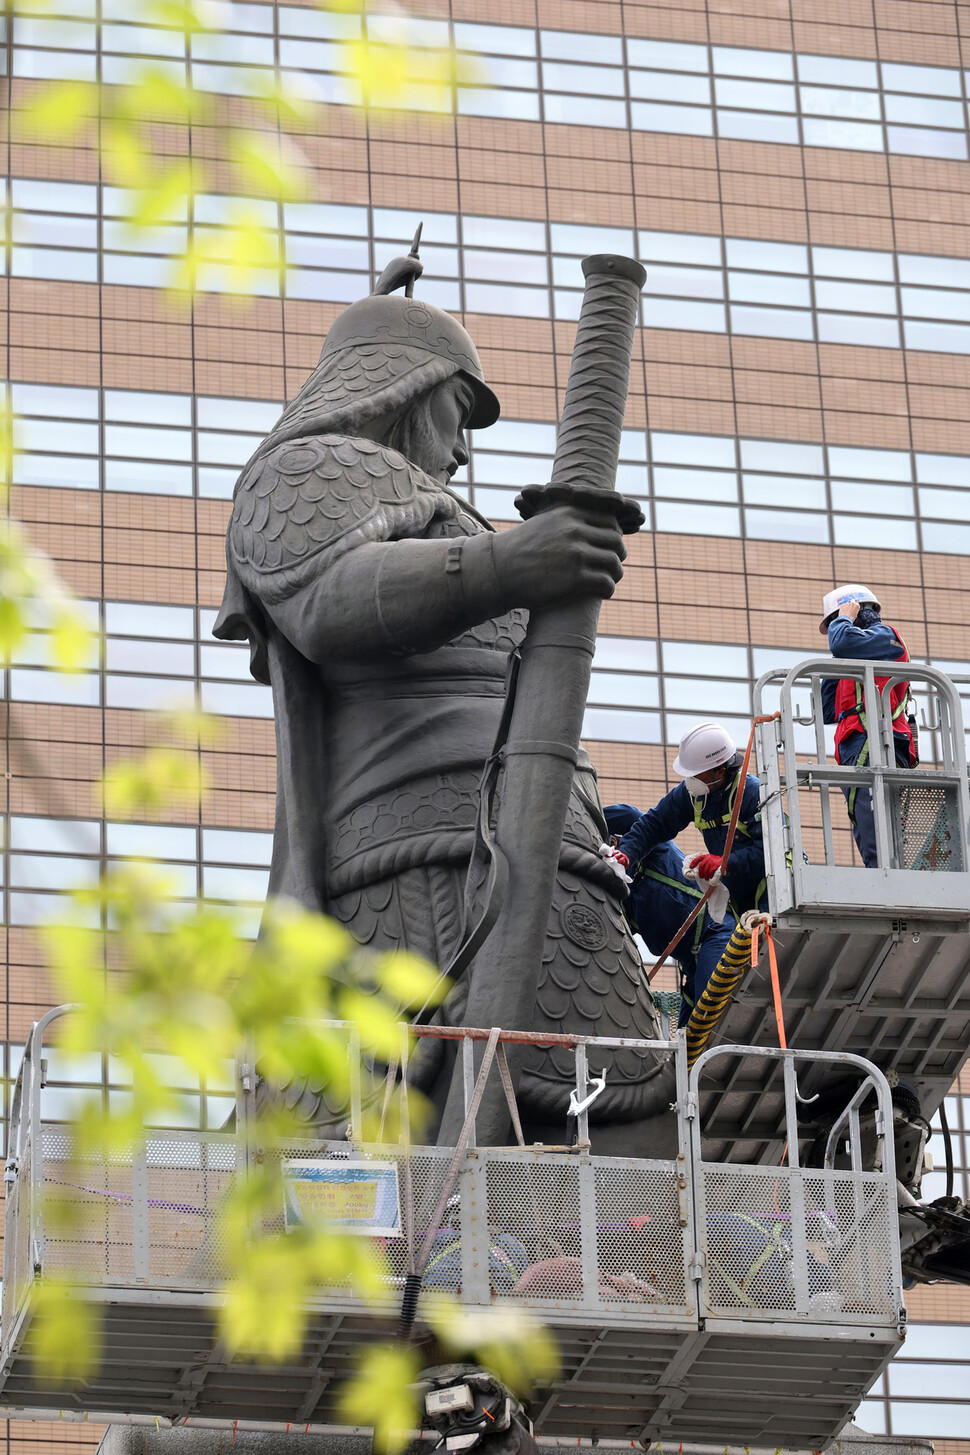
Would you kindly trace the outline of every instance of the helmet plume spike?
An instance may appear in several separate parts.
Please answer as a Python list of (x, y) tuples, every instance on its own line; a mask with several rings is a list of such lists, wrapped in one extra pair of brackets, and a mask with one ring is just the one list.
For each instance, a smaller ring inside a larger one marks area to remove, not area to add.
[(378, 279), (371, 296), (384, 296), (393, 293), (403, 285), (407, 299), (413, 297), (414, 282), (423, 274), (423, 264), (418, 255), (423, 222), (418, 225), (409, 252), (406, 256), (392, 260), (385, 268)]

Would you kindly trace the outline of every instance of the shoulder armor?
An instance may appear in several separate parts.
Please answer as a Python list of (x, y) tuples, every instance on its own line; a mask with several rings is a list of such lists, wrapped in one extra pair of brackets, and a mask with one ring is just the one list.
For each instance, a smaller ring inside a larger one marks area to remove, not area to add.
[(250, 461), (237, 484), (226, 547), (244, 584), (266, 602), (282, 601), (346, 552), (364, 543), (420, 535), (436, 517), (452, 518), (459, 511), (459, 502), (397, 452), (364, 439), (333, 435), (285, 441)]

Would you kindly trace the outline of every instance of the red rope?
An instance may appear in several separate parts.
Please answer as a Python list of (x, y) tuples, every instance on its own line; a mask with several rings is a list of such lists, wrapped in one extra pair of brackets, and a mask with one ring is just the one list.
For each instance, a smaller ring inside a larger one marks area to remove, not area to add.
[[(780, 712), (754, 717), (739, 776), (739, 785), (721, 858), (722, 866), (722, 879), (725, 875), (730, 855), (734, 842), (754, 740), (755, 727), (759, 724), (780, 718)], [(648, 984), (652, 982), (663, 964), (701, 913), (716, 886), (711, 884), (665, 949), (648, 972)]]
[(783, 1049), (788, 1049), (784, 1022), (782, 1001), (778, 968), (774, 942), (768, 924), (753, 928), (751, 946), (751, 961), (752, 967), (756, 966), (759, 958), (758, 949), (759, 930), (763, 928), (768, 949), (770, 976), (773, 1001), (779, 1045)]

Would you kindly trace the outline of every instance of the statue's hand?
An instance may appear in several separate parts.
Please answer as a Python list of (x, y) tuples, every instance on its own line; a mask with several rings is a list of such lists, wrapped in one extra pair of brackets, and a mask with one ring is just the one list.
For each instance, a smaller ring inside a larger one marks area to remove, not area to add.
[(572, 505), (562, 505), (542, 512), (520, 525), (493, 537), (494, 566), (509, 605), (539, 608), (568, 599), (593, 596), (605, 599), (611, 597), (623, 573), (622, 563), (627, 554), (619, 525), (604, 514), (591, 512)]

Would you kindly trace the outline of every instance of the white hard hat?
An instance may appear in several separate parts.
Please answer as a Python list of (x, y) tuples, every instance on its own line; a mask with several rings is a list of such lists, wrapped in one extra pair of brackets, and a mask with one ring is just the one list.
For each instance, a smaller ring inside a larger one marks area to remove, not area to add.
[(674, 771), (685, 778), (695, 777), (732, 760), (737, 754), (736, 745), (724, 727), (714, 722), (704, 722), (687, 731), (681, 739), (677, 756), (673, 764)]
[(871, 602), (881, 611), (881, 607), (877, 598), (869, 588), (859, 583), (852, 583), (838, 587), (823, 596), (823, 618), (819, 626), (820, 635), (826, 636), (829, 623), (836, 616), (843, 605), (852, 602)]

